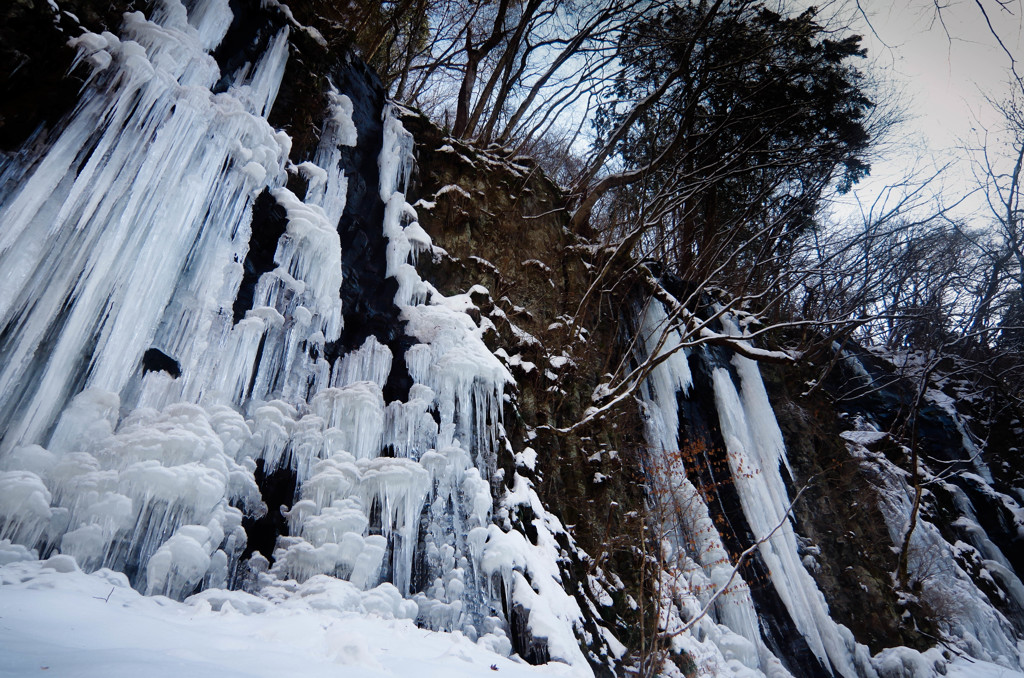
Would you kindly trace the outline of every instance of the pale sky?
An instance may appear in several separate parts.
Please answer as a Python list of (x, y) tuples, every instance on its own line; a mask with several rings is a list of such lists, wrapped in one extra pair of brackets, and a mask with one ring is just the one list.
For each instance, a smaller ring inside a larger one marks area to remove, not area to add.
[[(899, 126), (891, 147), (883, 148), (884, 158), (872, 161), (872, 176), (855, 189), (862, 202), (872, 199), (887, 184), (895, 182), (914, 164), (923, 169), (956, 160), (957, 166), (945, 177), (944, 190), (947, 200), (968, 190), (973, 181), (965, 154), (960, 148), (964, 144), (977, 145), (986, 127), (991, 139), (1000, 132), (1001, 118), (984, 99), (986, 95), (996, 100), (1005, 99), (1011, 91), (1010, 59), (993, 36), (977, 3), (981, 2), (1002, 42), (1017, 60), (1017, 72), (1024, 76), (1024, 0), (1009, 0), (1002, 9), (996, 0), (860, 0), (859, 6), (870, 21), (870, 26), (855, 9), (848, 19), (856, 32), (863, 34), (871, 65), (898, 91), (897, 102), (907, 119)], [(964, 206), (974, 210), (981, 207), (979, 200), (970, 200)], [(941, 3), (941, 13), (935, 9)]]

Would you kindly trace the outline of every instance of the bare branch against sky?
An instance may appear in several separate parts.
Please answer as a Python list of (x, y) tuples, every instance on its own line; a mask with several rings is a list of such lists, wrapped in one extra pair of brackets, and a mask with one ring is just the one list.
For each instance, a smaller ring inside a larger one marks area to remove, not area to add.
[[(912, 0), (897, 4), (886, 0), (854, 0), (852, 26), (863, 35), (873, 63), (889, 86), (899, 91), (899, 101), (906, 122), (897, 129), (899, 142), (872, 163), (872, 176), (855, 189), (864, 201), (900, 176), (908, 165), (922, 162), (938, 167), (953, 163), (941, 187), (950, 202), (969, 192), (972, 179), (967, 149), (979, 145), (981, 135), (998, 136), (1003, 117), (993, 105), (1024, 89), (1024, 2), (1020, 0)], [(967, 199), (962, 210), (985, 209), (980, 200)]]

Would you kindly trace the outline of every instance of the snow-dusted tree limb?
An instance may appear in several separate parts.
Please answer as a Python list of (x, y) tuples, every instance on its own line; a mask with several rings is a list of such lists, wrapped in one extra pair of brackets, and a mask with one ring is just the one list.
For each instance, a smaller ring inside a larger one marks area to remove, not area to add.
[[(743, 356), (758, 361), (793, 364), (799, 361), (803, 356), (802, 352), (793, 350), (772, 350), (755, 347), (748, 342), (752, 335), (736, 336), (715, 332), (708, 327), (708, 321), (701, 320), (679, 302), (660, 285), (649, 278), (648, 281), (654, 296), (670, 310), (671, 315), (678, 318), (683, 332), (690, 331), (697, 338), (686, 343), (691, 346), (703, 343), (726, 347)], [(783, 326), (795, 326), (799, 323), (772, 326), (773, 330)], [(714, 314), (716, 318), (722, 316), (721, 312)]]
[[(729, 312), (728, 307), (721, 307), (708, 319), (700, 319), (663, 290), (661, 295), (657, 295), (659, 302), (663, 298), (672, 303), (668, 305), (669, 319), (660, 329), (659, 338), (647, 359), (624, 376), (613, 386), (607, 383), (599, 385), (592, 395), (595, 405), (587, 409), (582, 418), (567, 427), (539, 427), (564, 435), (572, 432), (604, 416), (632, 398), (653, 370), (681, 350), (705, 344), (724, 346), (747, 358), (762, 361), (793, 364), (802, 358), (800, 352), (762, 349), (752, 346), (749, 342), (753, 335), (735, 336), (713, 331), (709, 325)], [(681, 340), (670, 350), (663, 350), (667, 338), (674, 332), (680, 332)], [(655, 281), (654, 287), (660, 289)]]

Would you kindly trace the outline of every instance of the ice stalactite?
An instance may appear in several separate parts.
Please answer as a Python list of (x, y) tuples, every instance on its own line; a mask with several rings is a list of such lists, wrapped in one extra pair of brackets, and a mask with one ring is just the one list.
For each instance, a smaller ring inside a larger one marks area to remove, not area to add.
[[(786, 462), (782, 439), (766, 396), (756, 363), (741, 356), (734, 356), (732, 362), (740, 380), (739, 392), (729, 371), (720, 367), (713, 372), (715, 397), (732, 477), (745, 515), (756, 539), (760, 541), (759, 552), (769, 570), (773, 586), (810, 649), (824, 666), (830, 666), (839, 675), (854, 678), (858, 673), (851, 655), (857, 651), (850, 633), (832, 621), (822, 594), (801, 562), (791, 521), (787, 517), (791, 502), (779, 469)], [(861, 647), (862, 659), (867, 659), (866, 648)]]
[(499, 599), (487, 595), (489, 575), (481, 570), (482, 551), (466, 537), (491, 523), (492, 499), (491, 480), (496, 468), (496, 447), (500, 429), (502, 394), (513, 378), (482, 342), (483, 330), (464, 311), (474, 307), (468, 294), (446, 297), (420, 278), (413, 264), (417, 256), (432, 249), (430, 239), (416, 221), (416, 212), (404, 198), (412, 163), (412, 137), (402, 126), (395, 109), (390, 109), (385, 117), (380, 165), (380, 196), (385, 206), (383, 231), (387, 241), (387, 272), (399, 282), (394, 300), (406, 325), (406, 332), (418, 342), (407, 350), (404, 359), (413, 383), (407, 403), (391, 403), (387, 410), (386, 443), (396, 456), (410, 456), (429, 469), (433, 489), (424, 512), (423, 550), (418, 572), (424, 587), (416, 596), (424, 623), (433, 628), (459, 628), (473, 636), (491, 633), (500, 648), (506, 635)]
[[(281, 71), (286, 52), (269, 51), (235, 90), (218, 96), (209, 92), (219, 75), (215, 61), (202, 49), (201, 36), (213, 31), (207, 25), (191, 26), (169, 1), (164, 7), (165, 25), (156, 24), (137, 13), (126, 15), (122, 36), (86, 34), (75, 41), (82, 55), (97, 66), (92, 81), (72, 119), (1, 210), (0, 267), (5, 273), (0, 308), (5, 360), (0, 371), (0, 406), (10, 422), (3, 448), (45, 438), (65, 402), (83, 387), (118, 392), (125, 387), (145, 349), (151, 344), (165, 308), (184, 291), (204, 302), (223, 288), (232, 257), (244, 251), (248, 215), (254, 192), (269, 182), (283, 182), (282, 160), (288, 143), (257, 114), (272, 102), (276, 87), (267, 74)], [(180, 320), (201, 325), (212, 321), (193, 308)], [(223, 30), (219, 11), (202, 14)]]
[[(124, 571), (149, 592), (184, 596), (202, 583), (226, 584), (245, 544), (241, 513), (264, 510), (252, 475), (254, 463), (239, 453), (247, 426), (239, 413), (209, 400), (200, 406), (199, 364), (219, 349), (216, 338), (231, 331), (228, 309), (235, 287), (235, 262), (245, 253), (252, 200), (265, 186), (283, 183), (288, 140), (261, 116), (273, 104), (286, 56), (287, 33), (225, 93), (212, 94), (220, 70), (207, 51), (227, 30), (230, 14), (227, 3), (212, 0), (188, 17), (181, 3), (169, 0), (156, 6), (153, 21), (138, 13), (126, 14), (121, 36), (86, 34), (72, 41), (94, 70), (80, 103), (42, 157), (14, 158), (25, 165), (21, 181), (0, 209), (0, 270), (4, 270), (0, 307), (4, 360), (0, 370), (0, 403), (5, 421), (1, 463), (30, 489), (43, 482), (51, 494), (46, 529), (18, 539), (45, 552), (57, 549), (76, 556), (85, 568), (109, 567)], [(180, 378), (139, 369), (142, 354), (155, 345), (181, 365)], [(25, 524), (23, 508), (13, 507), (3, 515), (7, 526)]]
[[(679, 396), (685, 402), (702, 396), (694, 393), (687, 355), (707, 369), (715, 422), (721, 434), (730, 481), (773, 590), (799, 635), (824, 669), (845, 677), (907, 676), (932, 675), (938, 653), (921, 653), (905, 647), (890, 648), (872, 657), (866, 646), (856, 643), (851, 632), (833, 620), (821, 592), (800, 559), (797, 538), (789, 512), (792, 499), (783, 480), (783, 471), (791, 474), (782, 437), (756, 363), (738, 354), (727, 360), (712, 359), (712, 348), (679, 348), (681, 339), (669, 326), (663, 307), (653, 301), (640, 317), (648, 354), (672, 354), (648, 376), (644, 393), (650, 458), (648, 481), (652, 487), (651, 512), (667, 540), (665, 560), (669, 565), (665, 589), (672, 592), (661, 604), (668, 611), (661, 623), (669, 632), (682, 627), (686, 616), (696, 614), (711, 591), (721, 589), (734, 565), (722, 547), (723, 538), (711, 520), (705, 499), (690, 482), (699, 459), (681, 452)], [(1020, 593), (1017, 579), (999, 549), (973, 529), (971, 504), (957, 487), (948, 488), (963, 517), (956, 523), (974, 545), (960, 542), (951, 547), (932, 524), (923, 519), (912, 536), (910, 571), (925, 584), (924, 603), (947, 607), (943, 623), (951, 637), (966, 639), (965, 649), (974, 656), (1006, 666), (1017, 666), (1019, 659), (1009, 622), (991, 605), (956, 561), (966, 550), (977, 553), (977, 562), (989, 564), (1012, 597)], [(764, 611), (756, 607), (739, 576), (712, 609), (718, 630), (701, 619), (691, 633), (674, 641), (693, 656), (705, 656), (710, 663), (738, 661), (767, 675), (788, 675), (763, 642)], [(912, 509), (904, 472), (863, 446), (886, 434), (867, 429), (844, 434), (855, 457), (873, 460), (892, 543), (900, 544)], [(727, 314), (721, 321), (727, 334), (740, 338), (743, 334)], [(864, 367), (857, 365), (861, 377), (871, 379)]]

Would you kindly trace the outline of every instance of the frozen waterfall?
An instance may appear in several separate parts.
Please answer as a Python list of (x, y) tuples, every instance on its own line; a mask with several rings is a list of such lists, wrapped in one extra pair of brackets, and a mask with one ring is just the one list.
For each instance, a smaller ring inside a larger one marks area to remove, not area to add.
[[(82, 568), (122, 570), (141, 591), (183, 598), (200, 588), (251, 587), (330, 574), (364, 590), (394, 585), (393, 612), (437, 629), (457, 629), (509, 651), (499, 591), (484, 568), (503, 390), (513, 379), (480, 340), (481, 331), (464, 311), (472, 306), (467, 296), (447, 299), (419, 278), (413, 263), (432, 246), (404, 195), (412, 160), (412, 138), (388, 109), (378, 162), (388, 273), (400, 282), (396, 302), (414, 343), (403, 357), (412, 381), (407, 398), (386, 403), (382, 394), (394, 361), (393, 351), (374, 337), (328, 364), (325, 348), (343, 335), (341, 243), (336, 225), (345, 209), (347, 180), (338, 151), (360, 139), (349, 96), (333, 87), (315, 159), (294, 166), (289, 159), (291, 140), (266, 122), (286, 69), (289, 28), (280, 29), (257, 60), (232, 73), (221, 73), (211, 54), (233, 21), (227, 0), (161, 1), (151, 17), (127, 14), (121, 35), (86, 33), (72, 42), (93, 72), (78, 106), (43, 153), (12, 158), (1, 172), (10, 179), (0, 214), (0, 411), (4, 431), (0, 461), (0, 536), (48, 555), (58, 551), (75, 557)], [(264, 191), (287, 215), (270, 270), (260, 275), (244, 318), (232, 316), (250, 242), (254, 202)], [(242, 562), (247, 540), (242, 521), (282, 510), (290, 535), (279, 537), (268, 572), (269, 553)], [(295, 500), (287, 507), (265, 506), (255, 479), (279, 469), (295, 474)], [(307, 179), (304, 196), (287, 189), (289, 172)], [(147, 354), (163, 357), (165, 369), (146, 369)]]
[[(623, 549), (659, 564), (655, 584), (641, 580), (639, 606), (601, 555), (579, 551), (572, 533), (541, 501), (547, 455), (537, 431), (567, 433), (552, 418), (505, 430), (504, 415), (520, 405), (510, 368), (540, 365), (483, 342), (493, 324), (474, 303), (490, 293), (470, 279), (466, 293), (444, 295), (422, 276), (423, 264), (447, 255), (431, 241), (412, 202), (413, 126), (399, 105), (385, 103), (368, 115), (358, 92), (337, 71), (326, 74), (312, 148), (304, 149), (270, 123), (300, 36), (317, 37), (276, 0), (252, 3), (273, 18), (248, 61), (218, 62), (214, 55), (236, 22), (229, 0), (154, 0), (151, 13), (126, 13), (119, 34), (86, 32), (69, 41), (90, 73), (77, 105), (53, 131), (0, 161), (0, 582), (4, 586), (35, 566), (70, 574), (91, 592), (98, 581), (115, 584), (120, 598), (172, 604), (161, 595), (216, 613), (255, 614), (301, 601), (311, 609), (367, 613), (436, 631), (455, 631), (476, 650), (558, 662), (557, 675), (585, 676), (652, 661), (622, 644), (611, 632), (652, 610), (658, 640), (715, 675), (779, 678), (801, 675), (851, 678), (930, 677), (942, 654), (893, 647), (874, 656), (834, 619), (800, 552), (786, 447), (757, 364), (728, 350), (685, 339), (659, 300), (636, 309), (627, 362), (658, 358), (629, 405), (643, 413), (636, 439), (646, 495), (650, 532)], [(1019, 665), (1024, 645), (958, 564), (954, 550), (974, 552), (1024, 610), (1024, 588), (1006, 556), (985, 534), (967, 493), (952, 495), (969, 543), (950, 544), (928, 523), (914, 535), (912, 569), (932, 568), (948, 579), (941, 591), (960, 605), (956, 628), (974, 656), (1005, 666)], [(910, 516), (902, 470), (875, 458), (886, 530), (899, 542)], [(870, 456), (871, 424), (860, 421), (844, 447), (856, 461)], [(725, 314), (720, 337), (744, 341), (740, 328)], [(568, 364), (573, 346), (546, 356), (553, 370)], [(546, 369), (542, 387), (558, 390), (558, 375)], [(737, 554), (749, 546), (751, 568), (737, 568)], [(540, 353), (551, 348), (509, 324)], [(364, 290), (362, 274), (388, 283)]]

